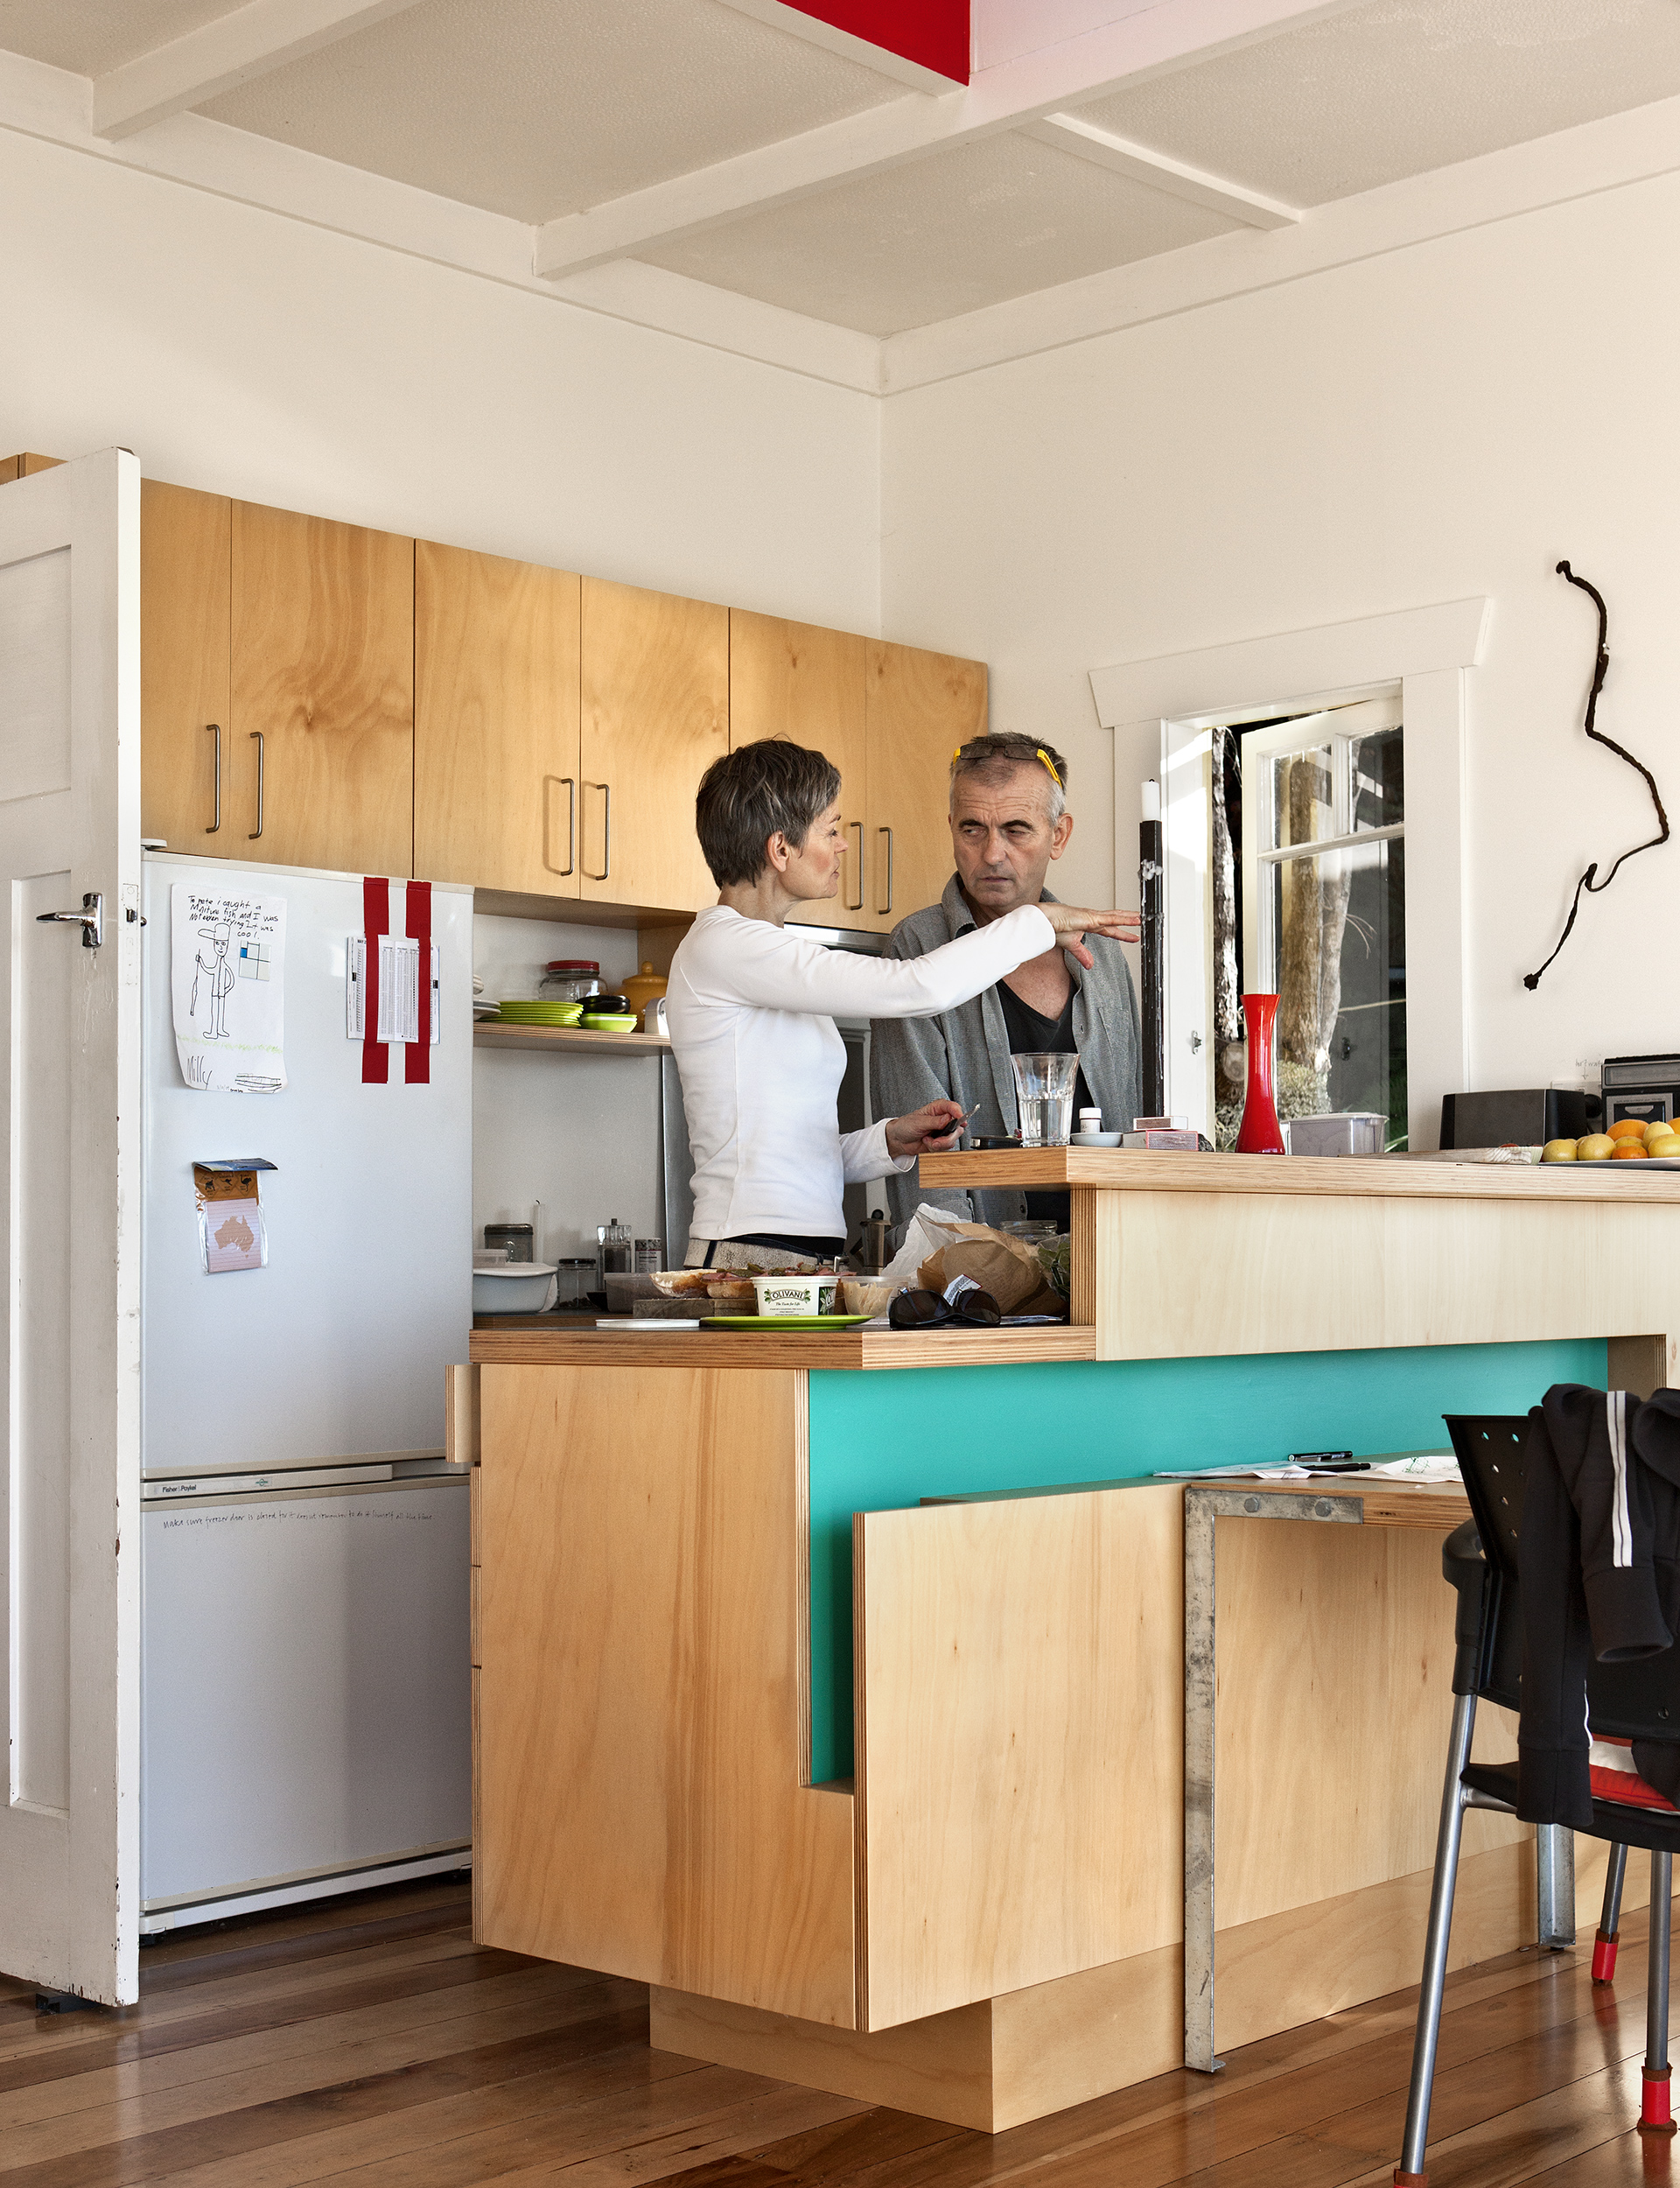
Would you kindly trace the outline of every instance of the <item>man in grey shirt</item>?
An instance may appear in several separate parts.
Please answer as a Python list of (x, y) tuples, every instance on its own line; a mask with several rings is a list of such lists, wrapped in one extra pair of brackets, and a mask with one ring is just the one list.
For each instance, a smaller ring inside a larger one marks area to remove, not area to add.
[[(1054, 948), (965, 1005), (934, 1017), (872, 1021), (872, 1095), (874, 1115), (902, 1114), (940, 1095), (956, 1100), (970, 1115), (965, 1130), (971, 1137), (1012, 1135), (1019, 1127), (1011, 1054), (1076, 1050), (1082, 1062), (1074, 1107), (1100, 1106), (1105, 1130), (1130, 1129), (1140, 1098), (1138, 1013), (1131, 977), (1118, 943), (1087, 936), (1094, 968), (1084, 971), (1069, 951)], [(959, 748), (952, 762), (949, 817), (956, 869), (939, 903), (906, 917), (892, 932), (886, 950), (903, 958), (918, 957), (1024, 904), (1056, 901), (1043, 886), (1050, 863), (1063, 854), (1074, 826), (1066, 802), (1068, 764), (1054, 748), (1016, 733), (978, 736)], [(892, 1220), (900, 1226), (924, 1198), (980, 1222), (997, 1224), (1040, 1213), (1066, 1224), (1067, 1196), (1006, 1190), (923, 1192), (913, 1169), (886, 1181)]]

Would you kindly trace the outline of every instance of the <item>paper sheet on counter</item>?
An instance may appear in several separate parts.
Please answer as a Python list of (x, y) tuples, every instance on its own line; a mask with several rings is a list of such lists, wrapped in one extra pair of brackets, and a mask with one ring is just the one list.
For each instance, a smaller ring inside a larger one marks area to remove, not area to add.
[(1461, 1479), (1457, 1460), (1452, 1454), (1427, 1453), (1400, 1455), (1393, 1459), (1360, 1462), (1352, 1467), (1314, 1468), (1286, 1462), (1273, 1465), (1240, 1465), (1207, 1469), (1158, 1471), (1153, 1479), (1197, 1481), (1228, 1480), (1284, 1481), (1335, 1480), (1356, 1483), (1382, 1480), (1404, 1480), (1457, 1485)]

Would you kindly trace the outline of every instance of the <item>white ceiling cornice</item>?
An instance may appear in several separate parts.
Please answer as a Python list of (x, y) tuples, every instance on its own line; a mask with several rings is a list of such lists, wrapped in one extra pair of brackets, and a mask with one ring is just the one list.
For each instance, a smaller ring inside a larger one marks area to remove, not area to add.
[(1320, 207), (1285, 228), (1233, 232), (885, 339), (881, 388), (889, 396), (1110, 333), (1680, 170), (1680, 97), (1673, 97)]
[(1680, 171), (1680, 97), (1672, 98), (1311, 210), (1293, 224), (1265, 232), (1249, 228), (882, 340), (628, 259), (550, 281), (534, 273), (529, 226), (189, 113), (177, 115), (116, 144), (94, 133), (88, 78), (0, 51), (0, 126), (87, 156), (502, 284), (567, 308), (585, 310), (871, 396), (901, 393), (1586, 196)]

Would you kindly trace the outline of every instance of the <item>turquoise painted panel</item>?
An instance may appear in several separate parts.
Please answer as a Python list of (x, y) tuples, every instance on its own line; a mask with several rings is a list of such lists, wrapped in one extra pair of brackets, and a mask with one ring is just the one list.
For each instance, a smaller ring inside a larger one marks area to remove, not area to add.
[(1443, 1413), (1524, 1413), (1558, 1380), (1605, 1386), (1607, 1358), (1602, 1340), (1112, 1363), (1058, 1363), (870, 1372), (814, 1371), (809, 1375), (813, 1777), (819, 1783), (852, 1771), (851, 1517), (855, 1511), (909, 1507), (924, 1497), (1143, 1476), (1159, 1470), (1276, 1461), (1293, 1448), (1347, 1448), (1358, 1454), (1446, 1447)]

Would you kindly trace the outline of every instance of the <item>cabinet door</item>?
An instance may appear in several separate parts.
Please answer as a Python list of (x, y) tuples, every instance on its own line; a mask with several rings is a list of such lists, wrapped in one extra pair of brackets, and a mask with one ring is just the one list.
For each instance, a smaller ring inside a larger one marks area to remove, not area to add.
[(734, 609), (730, 612), (730, 749), (776, 736), (823, 753), (840, 771), (843, 824), (847, 852), (838, 897), (810, 905), (800, 916), (814, 923), (867, 929), (871, 924), (864, 888), (865, 768), (864, 695), (866, 641), (859, 636)]
[(580, 579), (574, 574), (420, 541), (415, 547), (415, 874), (497, 889), (564, 897), (578, 895)]
[(205, 855), (243, 856), (254, 770), (247, 752), (235, 748), (230, 709), (231, 503), (225, 498), (144, 479), (141, 501), (142, 833), (165, 841), (172, 851)]
[(413, 540), (283, 510), (236, 502), (232, 512), (232, 706), (234, 741), (260, 760), (261, 817), (256, 790), (231, 820), (241, 856), (276, 863), (405, 876), (411, 871), (413, 816)]
[(986, 730), (988, 676), (984, 663), (872, 640), (868, 644), (866, 698), (868, 906), (871, 927), (886, 932), (911, 913), (938, 901), (954, 869), (948, 825), (949, 764), (956, 747)]
[(694, 824), (694, 798), (701, 775), (728, 746), (728, 610), (719, 607), (586, 578), (582, 583), (582, 708), (579, 858), (584, 900), (695, 911), (716, 901), (717, 893), (700, 852)]

